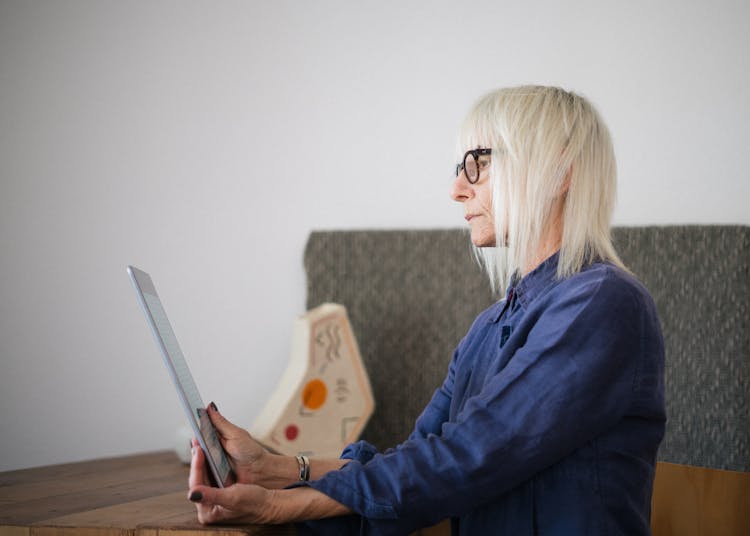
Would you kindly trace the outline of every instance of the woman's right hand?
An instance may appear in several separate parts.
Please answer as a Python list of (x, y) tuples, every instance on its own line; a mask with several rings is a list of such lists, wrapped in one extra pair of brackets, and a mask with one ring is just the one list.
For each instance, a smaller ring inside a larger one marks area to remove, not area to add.
[(272, 455), (245, 430), (235, 425), (220, 414), (215, 404), (212, 402), (207, 409), (209, 417), (216, 430), (217, 434), (233, 468), (237, 482), (245, 484), (262, 484), (264, 480), (264, 462)]
[[(212, 402), (207, 409), (209, 417), (215, 428), (223, 447), (229, 458), (230, 463), (235, 473), (236, 482), (242, 484), (256, 484), (268, 489), (280, 489), (299, 481), (300, 473), (298, 462), (294, 456), (286, 456), (271, 453), (259, 443), (245, 430), (233, 424), (223, 417)], [(339, 469), (350, 460), (338, 459), (324, 459), (316, 458), (310, 469), (310, 479), (315, 480), (330, 471)]]

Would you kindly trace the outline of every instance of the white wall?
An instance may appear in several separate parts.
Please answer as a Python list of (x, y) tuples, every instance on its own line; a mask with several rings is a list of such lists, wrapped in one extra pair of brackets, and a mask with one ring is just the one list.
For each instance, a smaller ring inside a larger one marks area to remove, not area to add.
[(475, 98), (490, 88), (521, 83), (552, 83), (582, 92), (597, 104), (613, 132), (621, 171), (617, 224), (686, 223), (750, 223), (747, 153), (750, 119), (747, 101), (750, 4), (738, 1), (586, 2), (303, 2), (106, 2), (1, 0), (0, 13), (0, 470), (171, 447), (182, 413), (126, 277), (125, 266), (131, 262), (152, 272), (205, 400), (215, 400), (225, 414), (248, 427), (285, 367), (293, 317), (304, 309), (303, 247), (309, 231), (320, 228), (461, 227), (461, 209), (448, 199), (457, 125)]

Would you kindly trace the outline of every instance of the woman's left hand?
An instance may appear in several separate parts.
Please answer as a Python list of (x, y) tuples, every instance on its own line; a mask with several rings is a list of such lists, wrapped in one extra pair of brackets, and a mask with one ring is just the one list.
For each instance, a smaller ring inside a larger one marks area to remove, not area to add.
[(273, 522), (270, 515), (272, 509), (268, 507), (273, 492), (257, 485), (245, 484), (234, 484), (225, 488), (210, 487), (204, 453), (194, 438), (193, 444), (191, 465), (189, 479), (189, 499), (196, 504), (199, 521), (204, 524), (223, 522), (254, 523), (268, 523)]

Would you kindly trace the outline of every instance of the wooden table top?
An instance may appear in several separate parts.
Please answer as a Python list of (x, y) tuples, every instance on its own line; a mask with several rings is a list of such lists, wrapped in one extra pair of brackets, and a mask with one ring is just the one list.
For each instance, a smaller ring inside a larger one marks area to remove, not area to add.
[(173, 452), (168, 451), (13, 471), (0, 473), (0, 536), (65, 536), (69, 534), (80, 534), (90, 536), (180, 536), (217, 534), (222, 536), (255, 535), (292, 535), (296, 533), (291, 526), (203, 526), (198, 523), (194, 505), (187, 500), (188, 467), (182, 464)]
[[(36, 468), (0, 473), (0, 536), (66, 536), (70, 535), (97, 536), (238, 536), (242, 534), (264, 536), (284, 536), (296, 534), (292, 526), (203, 526), (198, 523), (194, 505), (186, 499), (188, 468), (170, 451)], [(658, 462), (654, 489), (652, 523), (653, 535), (743, 535), (750, 534), (750, 474)], [(414, 533), (427, 536), (449, 534), (449, 527), (445, 523)]]

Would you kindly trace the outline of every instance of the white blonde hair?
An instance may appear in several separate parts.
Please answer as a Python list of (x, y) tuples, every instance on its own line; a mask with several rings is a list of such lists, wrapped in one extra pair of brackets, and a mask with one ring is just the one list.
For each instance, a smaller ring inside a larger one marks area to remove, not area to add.
[(505, 289), (514, 276), (532, 264), (550, 224), (552, 208), (569, 179), (569, 185), (563, 201), (562, 238), (557, 276), (563, 278), (578, 272), (587, 264), (596, 260), (607, 261), (624, 268), (611, 242), (610, 223), (616, 196), (616, 165), (611, 139), (607, 128), (594, 107), (583, 97), (556, 87), (523, 86), (496, 90), (480, 98), (467, 116), (460, 133), (458, 151), (461, 157), (466, 150), (480, 147), (492, 149), (490, 177), (496, 248), (476, 248), (477, 256), (487, 271), (494, 290)]

